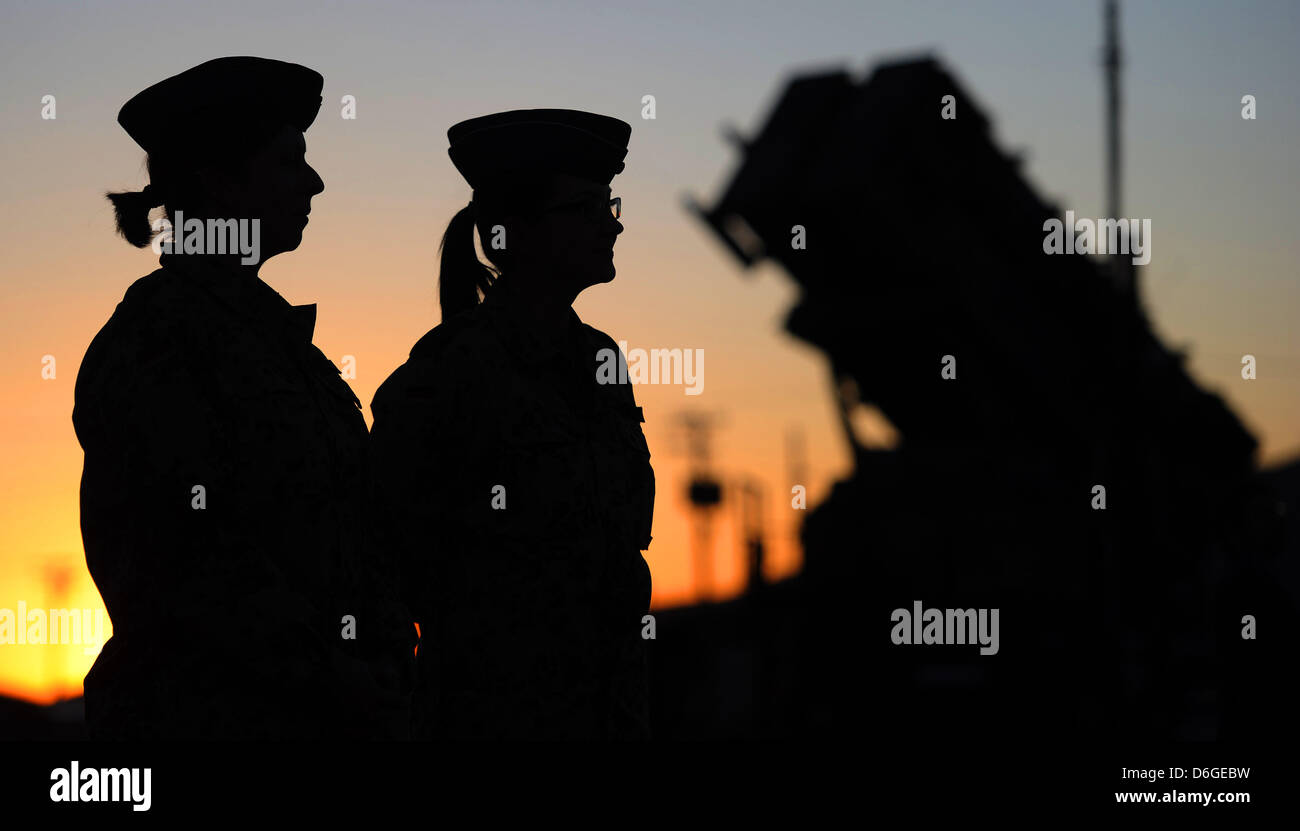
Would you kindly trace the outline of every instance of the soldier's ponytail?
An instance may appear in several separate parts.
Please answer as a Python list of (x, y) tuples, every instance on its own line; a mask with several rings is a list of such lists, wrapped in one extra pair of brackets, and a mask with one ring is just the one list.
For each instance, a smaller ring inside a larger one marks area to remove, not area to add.
[(151, 183), (139, 192), (111, 192), (104, 194), (112, 204), (115, 212), (117, 231), (133, 246), (142, 248), (150, 244), (153, 236), (153, 230), (149, 218), (151, 209), (163, 203)]
[(471, 202), (454, 216), (447, 227), (440, 245), (439, 301), (444, 322), (462, 311), (475, 307), (480, 301), (480, 292), (486, 295), (500, 273), (480, 261), (475, 250), (474, 235), (476, 220), (475, 202)]
[(149, 245), (156, 234), (149, 217), (152, 208), (164, 206), (167, 220), (172, 222), (178, 204), (187, 206), (203, 197), (196, 173), (200, 165), (231, 175), (245, 175), (247, 160), (264, 144), (252, 139), (242, 139), (231, 143), (222, 150), (221, 155), (197, 160), (165, 153), (152, 153), (146, 156), (146, 168), (151, 182), (141, 191), (109, 192), (104, 194), (113, 206), (118, 231), (131, 245), (142, 248)]

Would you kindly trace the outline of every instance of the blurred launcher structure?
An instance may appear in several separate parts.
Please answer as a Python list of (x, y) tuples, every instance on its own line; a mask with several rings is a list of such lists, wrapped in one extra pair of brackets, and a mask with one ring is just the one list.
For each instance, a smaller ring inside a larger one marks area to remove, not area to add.
[[(1295, 604), (1277, 578), (1278, 496), (1254, 465), (1256, 441), (1219, 397), (1202, 389), (1153, 331), (1136, 292), (1096, 257), (1044, 254), (1043, 223), (1064, 212), (1038, 195), (1021, 171), (1020, 158), (997, 147), (988, 115), (944, 66), (929, 56), (879, 65), (862, 80), (842, 70), (796, 76), (785, 84), (765, 122), (749, 137), (728, 131), (741, 155), (733, 176), (710, 207), (688, 199), (688, 207), (743, 268), (765, 260), (779, 265), (800, 289), (784, 328), (824, 353), (855, 469), (802, 515), (804, 566), (797, 576), (722, 603), (664, 611), (652, 655), (652, 714), (660, 737), (851, 734), (882, 739), (998, 742), (1043, 735), (1187, 740), (1256, 737), (1284, 722), (1284, 646), (1294, 634)], [(935, 607), (1000, 609), (1001, 647), (995, 656), (944, 645), (923, 651), (890, 643), (890, 614), (921, 596)], [(700, 555), (723, 490), (702, 463), (690, 483)], [(1240, 618), (1250, 612), (1292, 628), (1273, 643), (1242, 640)], [(862, 441), (852, 428), (861, 407), (871, 407), (898, 438), (885, 444)], [(701, 557), (698, 580), (711, 579)]]

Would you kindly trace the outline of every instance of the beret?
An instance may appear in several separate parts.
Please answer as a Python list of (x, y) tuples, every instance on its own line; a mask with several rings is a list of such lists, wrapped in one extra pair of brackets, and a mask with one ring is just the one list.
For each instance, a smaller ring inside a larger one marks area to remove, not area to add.
[(315, 71), (297, 64), (257, 57), (241, 56), (213, 59), (159, 82), (136, 94), (120, 109), (117, 122), (148, 154), (176, 157), (196, 153), (253, 148), (287, 125), (305, 132), (320, 111), (323, 77)]
[(529, 109), (503, 112), (482, 116), (457, 123), (448, 130), (449, 154), (453, 163), (474, 189), (517, 174), (566, 173), (605, 185), (623, 168), (632, 126), (616, 118), (581, 111), (561, 109)]

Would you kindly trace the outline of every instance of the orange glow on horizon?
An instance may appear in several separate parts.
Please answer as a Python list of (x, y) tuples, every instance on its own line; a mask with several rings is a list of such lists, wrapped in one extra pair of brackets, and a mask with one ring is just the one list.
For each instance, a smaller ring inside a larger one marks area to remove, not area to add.
[[(693, 585), (689, 518), (685, 496), (688, 463), (677, 421), (680, 412), (705, 409), (729, 415), (713, 438), (718, 477), (730, 485), (743, 476), (759, 479), (765, 487), (766, 578), (774, 581), (798, 572), (801, 560), (795, 536), (803, 512), (791, 510), (784, 452), (785, 431), (797, 425), (807, 434), (808, 506), (816, 506), (834, 478), (847, 470), (847, 452), (841, 449), (819, 358), (775, 332), (752, 331), (805, 367), (803, 380), (785, 370), (756, 386), (750, 375), (733, 367), (751, 357), (683, 333), (652, 336), (654, 329), (608, 303), (619, 290), (618, 282), (581, 298), (576, 307), (584, 320), (634, 347), (704, 347), (708, 356), (704, 395), (686, 396), (683, 385), (638, 385), (634, 393), (644, 412), (657, 485), (653, 542), (645, 555), (653, 576), (653, 609), (736, 595), (745, 585), (745, 566), (736, 511), (728, 506), (717, 512), (713, 524), (713, 589), (705, 594)], [(12, 335), (23, 340), (28, 361), (3, 365), (0, 380), (19, 404), (0, 414), (0, 427), (10, 439), (0, 485), (0, 607), (104, 609), (85, 565), (79, 527), (79, 486), (83, 457), (71, 424), (74, 381), (84, 350), (131, 282), (156, 267), (148, 252), (121, 251), (111, 237), (113, 260), (127, 260), (125, 267), (98, 267), (88, 259), (75, 266), (60, 260), (39, 264), (36, 280), (96, 271), (109, 275), (82, 295), (61, 297), (57, 332), (48, 331), (39, 319)], [(344, 353), (357, 356), (358, 379), (350, 381), (371, 421), (369, 403), (380, 382), (404, 360), (410, 347), (437, 319), (430, 311), (432, 281), (420, 274), (388, 295), (358, 290), (346, 277), (363, 252), (347, 250), (311, 257), (305, 248), (267, 266), (262, 277), (292, 303), (320, 303), (315, 342), (338, 365)], [(0, 644), (0, 694), (46, 704), (81, 693), (82, 680), (95, 659), (81, 645)], [(55, 356), (55, 378), (41, 378), (41, 361), (46, 353)], [(626, 267), (617, 280), (628, 285), (650, 278)], [(770, 412), (763, 403), (774, 393), (783, 396), (787, 406)], [(61, 598), (56, 598), (51, 582), (60, 569), (67, 580)], [(802, 397), (816, 404), (811, 414), (801, 413)], [(794, 382), (797, 392), (788, 397), (781, 388)], [(105, 638), (112, 633), (105, 613)]]

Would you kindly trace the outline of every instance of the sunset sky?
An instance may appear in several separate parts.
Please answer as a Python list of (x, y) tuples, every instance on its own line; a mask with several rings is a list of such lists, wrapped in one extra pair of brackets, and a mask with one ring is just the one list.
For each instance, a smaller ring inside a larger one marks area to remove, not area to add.
[[(930, 51), (944, 61), (991, 116), (1002, 148), (1027, 150), (1026, 174), (1039, 192), (1082, 217), (1103, 215), (1100, 3), (753, 2), (567, 3), (522, 2), (294, 4), (272, 2), (21, 4), (0, 3), (0, 173), (0, 384), (7, 404), (0, 413), (0, 606), (101, 608), (85, 567), (77, 512), (82, 456), (71, 423), (74, 381), (83, 353), (131, 282), (156, 268), (156, 257), (117, 238), (104, 190), (137, 190), (147, 183), (142, 152), (116, 123), (117, 109), (139, 89), (215, 56), (250, 54), (304, 63), (325, 75), (324, 104), (307, 137), (308, 159), (326, 182), (298, 251), (271, 260), (261, 277), (293, 304), (318, 303), (315, 343), (334, 361), (356, 356), (355, 391), (365, 405), (419, 337), (437, 323), (435, 251), (445, 225), (471, 194), (447, 157), (446, 127), (468, 117), (514, 108), (567, 107), (620, 117), (633, 125), (626, 172), (613, 180), (626, 228), (615, 249), (617, 280), (584, 293), (575, 306), (582, 319), (632, 347), (705, 350), (704, 394), (689, 397), (682, 386), (637, 386), (658, 483), (653, 545), (648, 553), (657, 607), (693, 600), (684, 496), (686, 461), (676, 416), (685, 411), (716, 413), (715, 460), (723, 478), (756, 477), (766, 485), (772, 577), (798, 569), (784, 447), (789, 429), (805, 433), (810, 506), (849, 470), (849, 454), (833, 411), (826, 360), (779, 329), (796, 292), (784, 273), (768, 265), (743, 276), (733, 258), (681, 206), (686, 193), (711, 203), (738, 163), (719, 128), (758, 129), (791, 72), (844, 67), (861, 74), (877, 61)], [(1300, 193), (1298, 7), (1285, 2), (1233, 5), (1169, 1), (1125, 7), (1126, 215), (1153, 219), (1153, 257), (1139, 275), (1156, 330), (1169, 345), (1190, 349), (1190, 368), (1201, 384), (1223, 395), (1260, 441), (1264, 465), (1300, 454), (1300, 347), (1293, 332), (1300, 296), (1296, 193)], [(0, 646), (0, 693), (47, 701), (76, 693), (92, 660), (80, 647)], [(715, 597), (733, 594), (744, 578), (735, 528), (727, 513), (715, 532)], [(1258, 357), (1258, 380), (1239, 378), (1244, 353)], [(1256, 96), (1258, 119), (1242, 121), (1240, 98)], [(56, 95), (57, 119), (41, 119), (42, 95)], [(357, 119), (339, 117), (343, 95), (356, 96)], [(657, 119), (641, 119), (641, 98), (656, 96)], [(60, 570), (67, 575), (67, 594), (56, 599), (50, 588)], [(46, 354), (57, 361), (53, 380), (40, 375)], [(997, 217), (952, 217), (953, 223), (996, 222)]]

